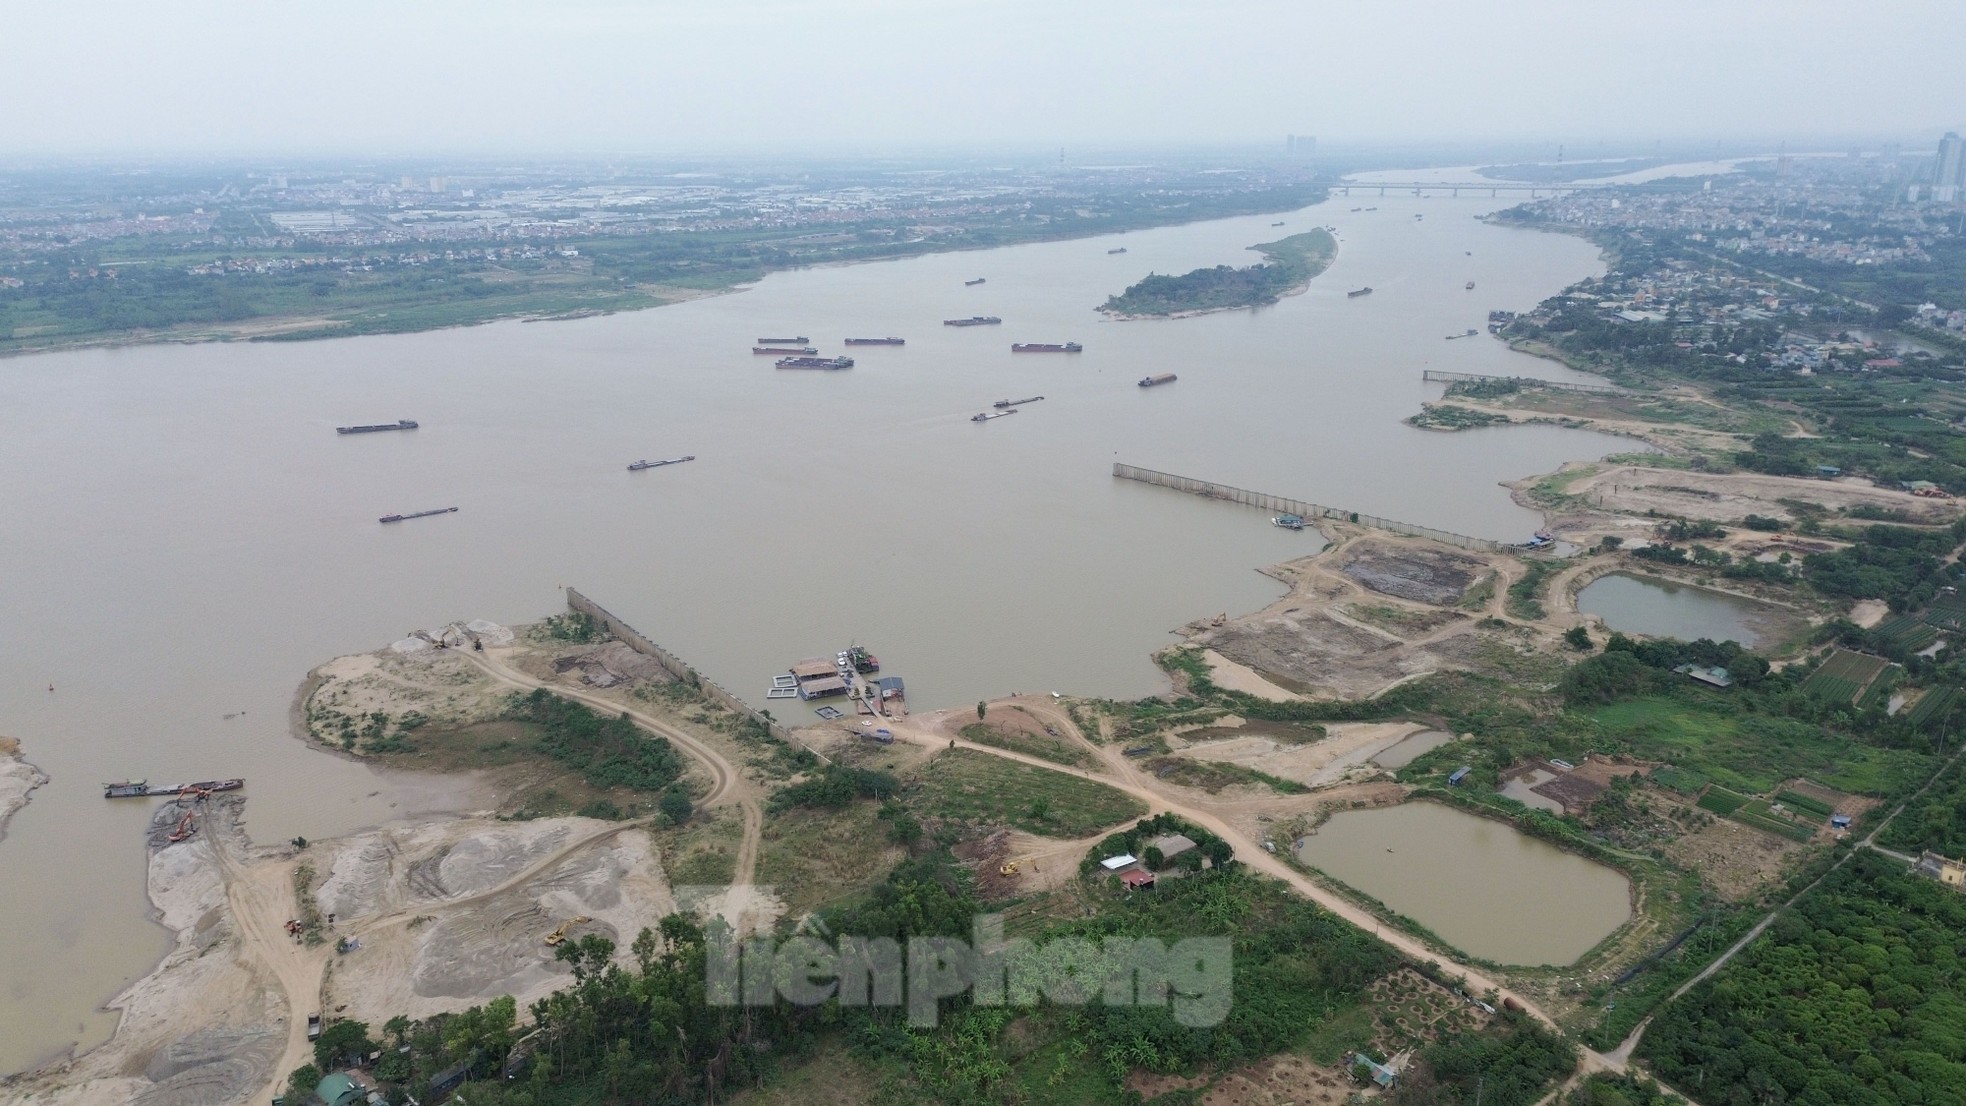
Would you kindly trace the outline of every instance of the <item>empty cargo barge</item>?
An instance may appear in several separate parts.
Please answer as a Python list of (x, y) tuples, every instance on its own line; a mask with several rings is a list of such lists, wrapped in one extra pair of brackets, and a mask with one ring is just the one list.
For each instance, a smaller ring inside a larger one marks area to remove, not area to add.
[(996, 325), (1002, 322), (1001, 318), (993, 316), (974, 316), (964, 319), (950, 319), (944, 320), (944, 326), (964, 327), (984, 325)]
[(419, 424), (416, 420), (403, 419), (394, 423), (384, 424), (344, 426), (335, 428), (338, 434), (355, 434), (414, 429), (418, 428)]
[(1140, 388), (1148, 388), (1173, 382), (1178, 379), (1177, 375), (1172, 373), (1165, 373), (1147, 376), (1136, 382)]
[(674, 458), (652, 461), (644, 459), (627, 465), (628, 471), (639, 471), (656, 467), (678, 464), (695, 460), (694, 454)]
[(457, 512), (457, 507), (453, 506), (444, 508), (428, 510), (404, 514), (392, 514), (379, 517), (379, 523), (393, 523), (411, 519)]
[(1083, 348), (1081, 344), (1074, 342), (1064, 343), (1013, 343), (1011, 347), (1012, 352), (1023, 353), (1080, 353)]
[(817, 348), (808, 346), (754, 346), (752, 352), (759, 355), (778, 355), (782, 356), (791, 355), (814, 355), (818, 353)]
[(852, 358), (844, 357), (827, 358), (806, 356), (793, 356), (779, 359), (775, 364), (778, 369), (811, 369), (832, 370), (847, 369), (853, 367), (855, 363)]
[(905, 345), (905, 339), (898, 337), (885, 337), (881, 338), (846, 338), (843, 343), (850, 346), (858, 345), (867, 346), (876, 345), (899, 346)]

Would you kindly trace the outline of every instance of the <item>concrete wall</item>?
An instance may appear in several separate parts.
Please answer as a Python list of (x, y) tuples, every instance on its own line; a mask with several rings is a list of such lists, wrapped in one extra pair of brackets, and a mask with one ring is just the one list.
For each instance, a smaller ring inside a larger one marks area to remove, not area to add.
[(773, 738), (787, 742), (793, 741), (789, 731), (714, 682), (698, 674), (680, 659), (575, 589), (568, 587), (566, 593), (568, 606), (571, 610), (589, 615), (597, 620), (615, 637), (636, 651), (653, 659), (674, 678), (687, 681), (694, 680), (709, 699), (764, 726)]

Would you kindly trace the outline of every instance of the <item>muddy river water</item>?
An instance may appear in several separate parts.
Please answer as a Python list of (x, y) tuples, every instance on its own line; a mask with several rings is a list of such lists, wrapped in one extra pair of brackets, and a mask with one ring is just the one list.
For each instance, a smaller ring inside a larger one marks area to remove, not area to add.
[(1512, 826), (1435, 803), (1418, 801), (1387, 808), (1339, 812), (1297, 845), (1299, 859), (1376, 898), (1472, 956), (1508, 965), (1570, 964), (1630, 918), (1630, 884), (1624, 874), (1521, 833)]
[[(1594, 246), (1573, 237), (1491, 226), (1474, 218), (1511, 199), (1382, 197), (1103, 238), (776, 274), (748, 291), (623, 316), (290, 344), (163, 345), (0, 360), (0, 728), (52, 777), (0, 843), (0, 1072), (100, 1039), (114, 1023), (97, 1006), (150, 968), (166, 941), (145, 918), (140, 831), (151, 803), (103, 801), (103, 780), (247, 777), (248, 828), (258, 840), (329, 836), (394, 817), (473, 805), (469, 782), (386, 775), (306, 750), (286, 733), (292, 691), (313, 664), (462, 617), (521, 622), (561, 608), (560, 586), (578, 586), (739, 694), (758, 695), (788, 662), (861, 642), (875, 649), (923, 708), (1032, 688), (1131, 697), (1163, 686), (1147, 656), (1192, 617), (1257, 608), (1279, 592), (1254, 569), (1315, 547), (1255, 511), (1111, 478), (1116, 459), (1490, 538), (1524, 539), (1538, 522), (1499, 483), (1632, 446), (1626, 441), (1552, 426), (1437, 434), (1399, 424), (1439, 389), (1420, 380), (1424, 369), (1580, 378), (1490, 340), (1442, 340), (1602, 270)], [(1340, 254), (1309, 291), (1270, 308), (1168, 322), (1106, 322), (1091, 308), (1145, 274), (1256, 260), (1244, 247), (1325, 223), (1337, 226)], [(903, 348), (857, 347), (851, 372), (787, 372), (748, 352), (755, 337), (805, 334), (831, 355), (847, 336), (905, 336)], [(414, 432), (337, 437), (336, 424), (419, 419)], [(1044, 395), (1013, 418), (971, 423), (994, 399)], [(1083, 342), (1079, 355), (1010, 355), (1012, 342)], [(383, 527), (378, 515), (452, 506), (459, 512)], [(696, 462), (631, 474), (628, 462), (684, 454)], [(1002, 326), (950, 329), (942, 318), (1000, 315)], [(1135, 381), (1163, 371), (1179, 382), (1143, 390)]]

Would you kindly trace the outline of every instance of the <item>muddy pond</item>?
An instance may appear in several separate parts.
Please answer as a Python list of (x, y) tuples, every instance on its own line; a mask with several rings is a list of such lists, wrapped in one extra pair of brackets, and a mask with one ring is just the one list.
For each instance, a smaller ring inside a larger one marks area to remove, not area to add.
[(1340, 812), (1297, 844), (1298, 858), (1413, 919), (1470, 956), (1506, 964), (1571, 964), (1630, 918), (1630, 883), (1622, 873), (1525, 835), (1508, 824), (1422, 800), (1391, 807)]
[(1662, 579), (1617, 573), (1603, 577), (1583, 588), (1576, 597), (1579, 611), (1601, 617), (1612, 630), (1691, 641), (1704, 638), (1720, 641), (1732, 640), (1750, 648), (1780, 640), (1793, 617), (1781, 608), (1728, 594)]

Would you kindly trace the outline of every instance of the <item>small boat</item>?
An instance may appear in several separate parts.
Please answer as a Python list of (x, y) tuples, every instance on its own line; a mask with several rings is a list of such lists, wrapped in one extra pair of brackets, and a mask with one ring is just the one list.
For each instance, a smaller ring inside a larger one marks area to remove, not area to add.
[(1011, 408), (1020, 405), (1043, 400), (1044, 396), (1034, 396), (1021, 399), (1012, 400), (1008, 399), (996, 401), (993, 405), (994, 408), (1001, 409)]
[(970, 280), (964, 282), (965, 286), (973, 286), (980, 285), (986, 282), (984, 278), (981, 277)]
[(403, 419), (394, 423), (382, 424), (360, 425), (337, 427), (336, 432), (343, 435), (414, 429), (418, 428), (419, 424), (416, 420)]
[(129, 780), (115, 783), (104, 783), (105, 798), (146, 797), (149, 793), (147, 781), (143, 780)]
[(1120, 247), (1118, 248), (1110, 249), (1107, 251), (1108, 255), (1116, 255), (1128, 253), (1127, 247)]
[(809, 346), (754, 346), (752, 353), (760, 355), (796, 356), (807, 355), (814, 355), (818, 353), (817, 348)]
[(1373, 290), (1370, 286), (1366, 286), (1353, 290), (1347, 292), (1348, 298), (1356, 298), (1371, 294)]
[(756, 345), (779, 345), (802, 346), (810, 343), (811, 339), (804, 336), (782, 338), (756, 338)]
[(1012, 343), (1011, 352), (1022, 353), (1081, 353), (1083, 348), (1079, 343), (1072, 342), (1064, 343)]
[(881, 338), (848, 338), (844, 340), (844, 344), (849, 346), (860, 345), (864, 346), (873, 345), (900, 346), (905, 345), (905, 339), (898, 337), (885, 337)]
[(1173, 382), (1178, 379), (1177, 375), (1172, 373), (1164, 373), (1144, 377), (1137, 382), (1137, 386), (1143, 388), (1149, 388)]
[(1303, 517), (1293, 514), (1286, 514), (1272, 518), (1271, 523), (1278, 527), (1293, 530), (1303, 530), (1305, 525)]
[(688, 455), (667, 459), (651, 461), (646, 459), (638, 461), (627, 466), (628, 471), (637, 471), (692, 461), (696, 459), (694, 455)]
[(1465, 287), (1466, 290), (1473, 290), (1475, 287), (1475, 282), (1471, 280), (1466, 282)]
[(394, 514), (383, 516), (378, 520), (382, 523), (393, 523), (407, 520), (457, 512), (458, 508), (454, 506), (445, 508), (428, 510), (403, 514)]
[(1012, 407), (1007, 409), (982, 413), (972, 416), (970, 421), (980, 423), (1018, 413), (1018, 408)]

